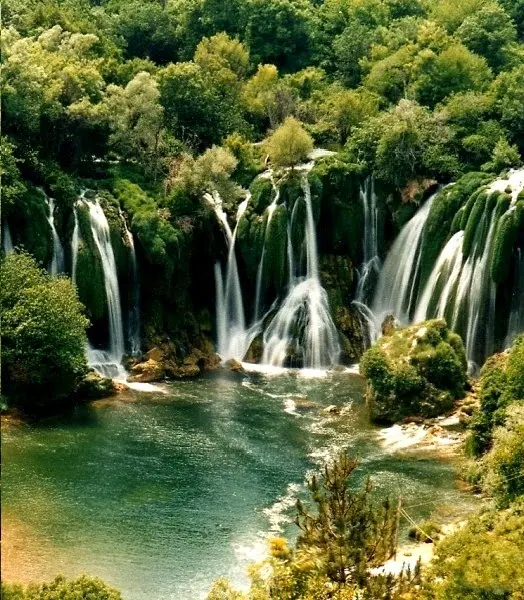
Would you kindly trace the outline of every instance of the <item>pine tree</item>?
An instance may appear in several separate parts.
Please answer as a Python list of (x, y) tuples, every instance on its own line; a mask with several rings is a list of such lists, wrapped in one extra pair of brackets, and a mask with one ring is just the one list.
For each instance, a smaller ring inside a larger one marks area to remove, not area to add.
[(371, 497), (372, 487), (369, 477), (361, 489), (353, 490), (350, 484), (358, 465), (358, 459), (351, 459), (343, 452), (332, 464), (326, 465), (320, 479), (314, 476), (308, 484), (315, 506), (313, 510), (306, 507), (298, 500), (296, 523), (301, 531), (297, 543), (297, 550), (317, 555), (328, 578), (335, 583), (344, 584), (352, 583), (364, 588), (368, 579), (368, 569), (381, 563), (391, 557), (395, 550), (398, 525), (398, 507), (387, 499), (380, 504), (376, 504)]

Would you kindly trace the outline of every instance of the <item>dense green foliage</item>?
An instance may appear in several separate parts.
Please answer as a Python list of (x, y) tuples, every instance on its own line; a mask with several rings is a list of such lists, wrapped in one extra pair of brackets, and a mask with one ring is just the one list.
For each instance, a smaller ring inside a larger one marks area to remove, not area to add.
[(93, 578), (83, 575), (75, 579), (68, 580), (64, 577), (59, 575), (52, 581), (48, 583), (36, 584), (32, 584), (26, 587), (14, 584), (8, 584), (2, 583), (1, 588), (1, 595), (4, 600), (115, 600), (121, 600), (122, 596), (118, 591), (109, 587), (101, 580), (97, 578)]
[(506, 408), (513, 402), (519, 401), (524, 403), (524, 379), (522, 374), (524, 369), (524, 337), (520, 336), (514, 343), (509, 352), (494, 355), (488, 359), (482, 369), (480, 376), (480, 410), (472, 425), (471, 449), (475, 455), (479, 455), (490, 448), (494, 428), (504, 424), (506, 416)]
[(26, 405), (35, 405), (56, 401), (72, 393), (86, 373), (85, 346), (87, 342), (85, 331), (88, 324), (74, 287), (67, 278), (51, 279), (47, 273), (39, 269), (34, 258), (25, 253), (14, 253), (5, 258), (0, 265), (0, 304), (2, 315), (2, 328), (1, 332), (3, 389)]
[(463, 396), (466, 382), (466, 358), (461, 338), (447, 329), (445, 321), (435, 320), (396, 330), (379, 340), (377, 344), (365, 352), (360, 363), (360, 372), (368, 381), (367, 400), (372, 418), (378, 421), (394, 422), (404, 416), (436, 416), (451, 408), (454, 400)]

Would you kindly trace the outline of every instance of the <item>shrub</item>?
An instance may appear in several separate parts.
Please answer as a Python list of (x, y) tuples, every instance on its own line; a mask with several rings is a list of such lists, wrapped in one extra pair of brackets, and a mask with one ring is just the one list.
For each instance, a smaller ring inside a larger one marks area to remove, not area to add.
[(25, 253), (16, 253), (6, 256), (0, 267), (0, 305), (2, 312), (2, 363), (4, 391), (24, 404), (48, 404), (72, 393), (86, 372), (85, 348), (87, 341), (85, 331), (88, 325), (74, 287), (69, 279), (62, 277), (53, 279), (44, 271), (39, 269), (35, 259)]
[(484, 484), (488, 491), (492, 492), (500, 504), (505, 505), (524, 494), (524, 474), (522, 468), (524, 464), (524, 404), (518, 402), (509, 405), (504, 412), (504, 424), (496, 429), (493, 434), (493, 446), (486, 458), (486, 465), (487, 469), (484, 479)]
[(292, 167), (306, 159), (308, 154), (313, 148), (313, 140), (296, 119), (292, 117), (288, 117), (280, 127), (272, 134), (267, 143), (268, 151), (272, 165), (276, 167)]
[(442, 529), (439, 524), (431, 520), (426, 520), (415, 526), (411, 527), (408, 533), (408, 536), (413, 539), (420, 542), (424, 542), (428, 543), (437, 540), (440, 533), (441, 533)]
[(100, 579), (83, 575), (75, 579), (67, 580), (63, 575), (58, 575), (54, 580), (48, 583), (36, 584), (32, 584), (25, 588), (19, 585), (14, 585), (2, 583), (1, 595), (4, 600), (117, 600), (122, 600), (121, 594), (116, 590), (111, 588)]

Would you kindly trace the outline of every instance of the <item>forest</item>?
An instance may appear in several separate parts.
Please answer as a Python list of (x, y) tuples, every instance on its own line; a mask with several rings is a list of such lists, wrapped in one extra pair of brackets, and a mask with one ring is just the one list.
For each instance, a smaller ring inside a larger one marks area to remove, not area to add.
[[(251, 366), (292, 370), (349, 369), (357, 363), (366, 388), (360, 395), (373, 426), (433, 422), (442, 415), (459, 414), (461, 476), (470, 493), (482, 499), (482, 506), (439, 542), (435, 525), (434, 558), (428, 564), (387, 576), (374, 571), (396, 552), (400, 510), (394, 497), (378, 501), (371, 482), (360, 481), (360, 461), (339, 453), (308, 482), (295, 510), (299, 533), (286, 530), (269, 541), (269, 554), (249, 569), (249, 587), (237, 592), (237, 582), (215, 577), (209, 600), (330, 599), (520, 600), (524, 592), (524, 0), (2, 0), (2, 133), (0, 145), (2, 245), (0, 284), (2, 386), (1, 408), (6, 418), (29, 423), (152, 383), (171, 385), (213, 376), (248, 377)], [(2, 596), (9, 600), (115, 600), (128, 595), (88, 575), (22, 586), (3, 575)]]

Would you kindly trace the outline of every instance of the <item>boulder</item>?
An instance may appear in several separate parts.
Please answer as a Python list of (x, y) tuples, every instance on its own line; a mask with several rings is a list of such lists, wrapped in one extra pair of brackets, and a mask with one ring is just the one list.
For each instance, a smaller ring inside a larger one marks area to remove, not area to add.
[(340, 414), (340, 407), (339, 407), (336, 405), (330, 405), (322, 410), (324, 411), (323, 412), (331, 414)]
[(130, 376), (127, 378), (131, 382), (142, 382), (144, 383), (157, 381), (163, 379), (164, 375), (164, 368), (162, 364), (150, 358), (145, 361), (138, 363), (132, 367)]
[(114, 395), (120, 390), (112, 379), (103, 377), (95, 371), (91, 370), (77, 388), (76, 395), (82, 400), (94, 400), (108, 397)]
[(432, 320), (408, 327), (396, 329), (389, 335), (383, 337), (371, 348), (364, 353), (360, 365), (360, 372), (367, 380), (366, 399), (371, 418), (378, 422), (392, 423), (408, 417), (435, 417), (445, 413), (453, 407), (455, 401), (464, 396), (467, 383), (467, 362), (464, 347), (460, 337), (449, 330), (444, 320)]
[(233, 372), (244, 372), (245, 370), (241, 363), (238, 361), (234, 359), (230, 359), (225, 362), (225, 367), (229, 370)]

